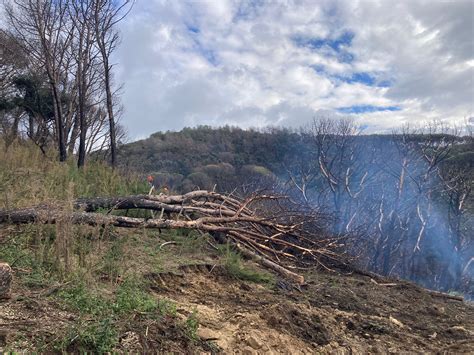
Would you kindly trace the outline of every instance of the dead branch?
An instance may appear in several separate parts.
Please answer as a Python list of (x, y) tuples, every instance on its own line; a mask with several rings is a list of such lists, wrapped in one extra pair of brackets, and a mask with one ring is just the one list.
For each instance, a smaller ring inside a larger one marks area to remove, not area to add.
[[(34, 207), (0, 212), (0, 224), (23, 224), (27, 223), (54, 224), (64, 219), (74, 224), (82, 224), (94, 226), (113, 226), (125, 228), (180, 229), (191, 229), (213, 235), (224, 234), (242, 254), (256, 261), (286, 278), (300, 284), (304, 282), (304, 277), (286, 269), (290, 266), (319, 264), (326, 267), (325, 263), (332, 263), (342, 256), (335, 250), (341, 245), (330, 238), (318, 236), (321, 215), (309, 210), (302, 211), (288, 204), (284, 207), (282, 201), (286, 200), (284, 196), (254, 195), (244, 200), (207, 191), (194, 191), (187, 194), (171, 196), (165, 195), (143, 195), (115, 197), (81, 198), (73, 203), (74, 211), (66, 211), (60, 208), (42, 205)], [(134, 218), (111, 213), (116, 210), (128, 210), (139, 209), (161, 211), (159, 218)]]
[(445, 293), (437, 291), (426, 289), (427, 292), (434, 297), (438, 297), (441, 298), (454, 300), (462, 302), (464, 301), (464, 298), (461, 296), (452, 295)]

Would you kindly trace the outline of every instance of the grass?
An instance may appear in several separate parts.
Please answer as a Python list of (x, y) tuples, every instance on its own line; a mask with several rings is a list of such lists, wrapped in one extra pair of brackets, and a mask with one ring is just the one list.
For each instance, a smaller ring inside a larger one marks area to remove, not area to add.
[(16, 144), (10, 147), (8, 151), (2, 151), (0, 155), (0, 208), (7, 209), (30, 206), (38, 203), (54, 203), (63, 204), (71, 198), (78, 197), (87, 197), (121, 195), (143, 193), (147, 192), (147, 186), (145, 182), (133, 175), (125, 176), (123, 172), (114, 171), (104, 163), (97, 161), (89, 161), (83, 169), (78, 169), (75, 160), (71, 159), (64, 163), (57, 162), (53, 154), (43, 155), (36, 147), (26, 143), (22, 144)]
[[(220, 253), (210, 252), (207, 243), (208, 236), (195, 231), (183, 230), (167, 230), (162, 232), (146, 230), (118, 230), (111, 226), (101, 227), (80, 226), (72, 225), (66, 218), (55, 225), (28, 225), (0, 228), (0, 260), (8, 263), (15, 269), (15, 287), (20, 291), (25, 302), (41, 293), (49, 295), (47, 300), (37, 299), (48, 304), (56, 304), (73, 315), (72, 320), (58, 325), (52, 340), (50, 335), (39, 336), (32, 340), (37, 352), (91, 352), (98, 353), (111, 352), (117, 349), (120, 335), (130, 320), (143, 320), (160, 323), (162, 319), (178, 329), (195, 345), (199, 340), (197, 334), (199, 320), (196, 310), (183, 321), (178, 320), (176, 306), (172, 301), (152, 295), (144, 274), (171, 270), (179, 266), (202, 262), (204, 258), (221, 258), (231, 276), (241, 280), (268, 284), (273, 282), (272, 276), (244, 266), (239, 255), (232, 252), (228, 247)], [(0, 209), (20, 208), (45, 203), (70, 211), (73, 199), (84, 196), (126, 195), (147, 192), (147, 186), (134, 176), (124, 177), (101, 162), (91, 162), (83, 169), (77, 169), (73, 160), (61, 164), (52, 157), (44, 156), (33, 146), (16, 144), (0, 155)], [(173, 241), (176, 243), (160, 249), (163, 241)], [(20, 341), (23, 335), (21, 330), (16, 338)], [(138, 211), (139, 215), (150, 212)]]
[(191, 340), (195, 341), (199, 338), (197, 334), (198, 328), (199, 328), (199, 324), (198, 313), (196, 309), (194, 309), (192, 313), (188, 316), (185, 322), (185, 333)]
[(227, 245), (223, 248), (224, 258), (224, 265), (229, 275), (237, 279), (251, 282), (271, 285), (275, 284), (275, 279), (273, 275), (269, 273), (260, 271), (249, 267), (243, 266), (242, 259), (241, 255), (231, 250), (229, 245)]
[(64, 352), (73, 348), (81, 352), (92, 351), (100, 353), (113, 351), (114, 346), (118, 343), (120, 319), (128, 318), (133, 315), (151, 318), (158, 320), (164, 317), (176, 317), (176, 306), (170, 301), (166, 299), (157, 299), (145, 291), (147, 288), (144, 281), (137, 275), (131, 275), (119, 285), (118, 285), (112, 297), (107, 297), (101, 294), (104, 290), (100, 289), (94, 289), (92, 285), (88, 285), (79, 279), (70, 287), (60, 291), (55, 297), (64, 303), (69, 310), (73, 310), (81, 315), (80, 319), (71, 326), (64, 337), (57, 341), (55, 345), (56, 350)]
[(66, 336), (57, 340), (54, 345), (54, 349), (62, 353), (66, 353), (73, 349), (80, 353), (94, 352), (95, 353), (104, 353), (112, 351), (118, 342), (118, 333), (113, 319), (109, 318), (104, 318), (98, 321), (87, 321), (87, 320), (78, 322), (71, 327), (69, 329)]

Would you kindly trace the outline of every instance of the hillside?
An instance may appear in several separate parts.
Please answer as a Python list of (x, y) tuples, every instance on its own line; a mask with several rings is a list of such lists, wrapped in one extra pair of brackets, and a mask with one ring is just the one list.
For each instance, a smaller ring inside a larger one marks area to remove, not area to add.
[[(123, 168), (144, 174), (154, 174), (159, 182), (180, 191), (192, 189), (193, 185), (199, 185), (202, 189), (216, 184), (224, 190), (233, 184), (246, 182), (257, 177), (274, 176), (284, 179), (288, 179), (288, 171), (295, 160), (304, 157), (309, 165), (311, 158), (311, 137), (285, 129), (269, 128), (262, 130), (245, 130), (235, 127), (214, 128), (206, 126), (194, 128), (186, 128), (178, 132), (155, 132), (150, 137), (123, 145), (120, 149), (120, 163)], [(465, 166), (469, 169), (474, 177), (474, 146), (461, 138), (453, 150), (448, 164)], [(390, 139), (391, 135), (361, 135), (356, 138), (363, 145), (382, 145)], [(430, 137), (414, 134), (414, 140), (421, 141)]]
[(221, 190), (233, 189), (232, 185), (237, 184), (250, 177), (263, 177), (281, 173), (283, 169), (280, 159), (291, 151), (297, 136), (289, 131), (274, 130), (265, 133), (261, 132), (230, 127), (215, 129), (208, 127), (201, 127), (196, 129), (185, 129), (179, 132), (154, 133), (149, 138), (124, 145), (120, 149), (119, 154), (122, 168), (142, 173), (153, 173), (160, 185), (167, 185), (173, 189), (188, 191), (198, 185), (202, 188), (212, 188), (213, 184), (218, 184)]
[[(59, 283), (25, 266), (25, 260), (16, 264), (12, 299), (2, 303), (0, 313), (0, 351), (115, 351), (146, 352), (150, 351), (183, 352), (301, 353), (364, 352), (430, 352), (469, 353), (474, 351), (474, 309), (471, 305), (451, 299), (433, 295), (412, 283), (355, 273), (316, 271), (306, 273), (307, 285), (297, 289), (247, 261), (239, 261), (225, 253), (215, 251), (200, 237), (194, 237), (164, 234), (131, 234), (117, 231), (114, 238), (101, 244), (105, 257), (102, 268)], [(143, 282), (139, 288), (130, 280), (130, 276)], [(173, 241), (177, 244), (160, 247), (164, 241)]]
[[(229, 244), (221, 244), (207, 233), (179, 229), (167, 230), (124, 229), (106, 225), (93, 226), (75, 225), (66, 217), (51, 225), (37, 224), (0, 227), (0, 260), (11, 265), (14, 275), (11, 297), (0, 301), (0, 352), (77, 353), (88, 352), (209, 352), (275, 353), (388, 352), (432, 351), (470, 353), (474, 339), (474, 307), (467, 301), (461, 301), (458, 294), (434, 293), (412, 283), (394, 278), (387, 278), (350, 267), (326, 269), (321, 267), (299, 270), (307, 281), (302, 285), (295, 285), (236, 253)], [(149, 189), (135, 174), (121, 175), (98, 162), (79, 170), (73, 162), (59, 163), (26, 144), (13, 146), (0, 159), (1, 210), (46, 204), (62, 209), (67, 217), (74, 198), (82, 196), (111, 196), (146, 193)], [(131, 215), (147, 217), (149, 211), (131, 211)], [(24, 184), (25, 174), (32, 183)]]
[(299, 203), (325, 212), (334, 221), (326, 227), (334, 234), (352, 235), (353, 244), (350, 252), (359, 256), (359, 263), (362, 268), (386, 275), (396, 276), (414, 281), (426, 287), (439, 290), (460, 292), (474, 298), (474, 240), (474, 143), (472, 138), (453, 136), (431, 128), (399, 132), (395, 135), (359, 135), (357, 128), (347, 121), (322, 120), (315, 121), (313, 126), (299, 132), (275, 129), (259, 131), (227, 127), (219, 128), (202, 127), (184, 129), (179, 132), (154, 133), (149, 138), (125, 145), (120, 150), (123, 169), (145, 176), (151, 173), (158, 191), (162, 189), (178, 192), (204, 189), (248, 195), (255, 191), (268, 190), (290, 196)]

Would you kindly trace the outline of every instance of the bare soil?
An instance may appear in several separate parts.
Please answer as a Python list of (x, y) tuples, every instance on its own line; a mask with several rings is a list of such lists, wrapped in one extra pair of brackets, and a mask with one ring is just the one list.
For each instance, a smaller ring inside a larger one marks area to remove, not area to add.
[[(471, 304), (433, 295), (413, 284), (398, 280), (377, 279), (378, 285), (369, 276), (355, 273), (348, 274), (316, 271), (306, 274), (307, 286), (298, 289), (281, 280), (273, 287), (238, 280), (231, 277), (224, 266), (213, 264), (208, 257), (205, 263), (179, 266), (170, 272), (146, 272), (145, 277), (149, 280), (150, 290), (157, 298), (166, 297), (177, 304), (177, 316), (156, 321), (142, 317), (138, 314), (123, 322), (117, 352), (144, 352), (161, 351), (183, 353), (235, 353), (249, 354), (272, 353), (398, 353), (403, 352), (474, 353), (474, 308)], [(12, 299), (0, 302), (0, 352), (7, 348), (25, 352), (39, 348), (46, 352), (52, 351), (50, 346), (77, 317), (74, 313), (61, 310), (54, 298), (47, 295), (44, 290), (30, 290), (15, 282)], [(199, 320), (198, 338), (192, 340), (181, 325), (193, 312)], [(393, 286), (379, 285), (384, 282), (397, 284)]]

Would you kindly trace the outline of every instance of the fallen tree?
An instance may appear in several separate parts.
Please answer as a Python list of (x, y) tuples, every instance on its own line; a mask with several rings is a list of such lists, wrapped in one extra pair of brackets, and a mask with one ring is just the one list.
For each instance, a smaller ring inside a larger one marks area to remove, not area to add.
[[(339, 253), (340, 243), (336, 238), (323, 237), (322, 229), (323, 215), (315, 211), (303, 210), (284, 196), (256, 194), (246, 199), (201, 190), (182, 195), (141, 195), (118, 197), (80, 198), (73, 202), (71, 207), (65, 208), (48, 205), (41, 205), (24, 209), (0, 211), (0, 224), (23, 224), (28, 223), (53, 224), (59, 221), (96, 226), (113, 226), (125, 228), (190, 229), (208, 233), (216, 238), (223, 237), (229, 241), (244, 255), (275, 271), (284, 277), (300, 284), (304, 282), (304, 277), (288, 269), (299, 267), (308, 267), (319, 265), (326, 267), (332, 262), (342, 260)], [(115, 210), (153, 210), (151, 218), (141, 218), (117, 215)]]

